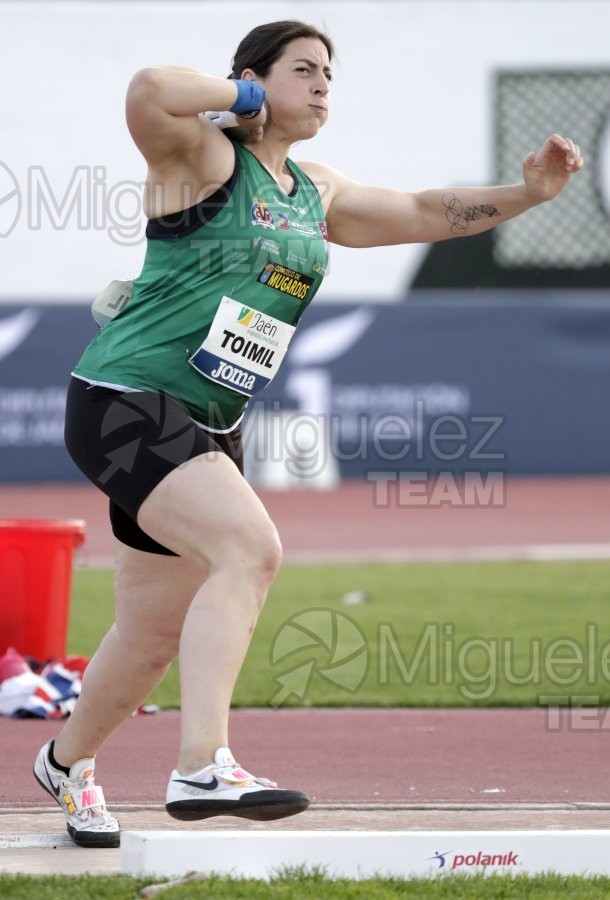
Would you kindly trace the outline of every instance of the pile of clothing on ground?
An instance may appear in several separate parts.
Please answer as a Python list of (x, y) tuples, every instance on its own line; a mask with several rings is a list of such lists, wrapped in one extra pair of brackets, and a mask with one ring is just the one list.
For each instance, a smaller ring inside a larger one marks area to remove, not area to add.
[(71, 713), (81, 690), (81, 679), (89, 660), (83, 657), (72, 656), (61, 661), (53, 660), (42, 662), (21, 655), (13, 648), (9, 647), (0, 658), (0, 715), (9, 716), (16, 718), (40, 718), (51, 719), (65, 717)]
[[(49, 660), (42, 662), (20, 654), (10, 646), (0, 658), (0, 716), (8, 716), (14, 718), (36, 718), (53, 719), (66, 717), (71, 713), (80, 694), (82, 677), (89, 662), (87, 658), (80, 656), (71, 656), (61, 660)], [(131, 715), (150, 714), (158, 712), (160, 707), (154, 704), (140, 705)]]

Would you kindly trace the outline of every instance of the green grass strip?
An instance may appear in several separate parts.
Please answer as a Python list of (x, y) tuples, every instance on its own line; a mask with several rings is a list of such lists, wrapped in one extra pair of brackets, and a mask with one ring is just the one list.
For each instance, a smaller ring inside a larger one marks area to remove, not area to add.
[[(538, 706), (545, 695), (565, 699), (577, 694), (585, 705), (602, 706), (610, 704), (610, 633), (608, 605), (610, 598), (610, 561), (579, 562), (511, 562), (495, 563), (285, 566), (273, 586), (258, 625), (234, 694), (234, 706), (462, 707), (467, 706)], [(112, 572), (83, 570), (75, 572), (68, 650), (79, 655), (91, 655), (113, 618)], [(179, 707), (178, 667), (175, 663), (151, 700), (166, 708)], [(342, 598), (358, 591), (367, 597), (364, 603), (348, 606)]]
[[(610, 896), (610, 877), (581, 878), (573, 876), (542, 875), (537, 877), (484, 875), (443, 877), (436, 880), (413, 879), (407, 880), (378, 878), (355, 881), (345, 879), (329, 880), (321, 874), (307, 874), (296, 872), (268, 881), (214, 877), (180, 886), (169, 887), (157, 896), (166, 900), (194, 900), (199, 897), (211, 900), (271, 900), (277, 898), (288, 900), (388, 900), (392, 898), (417, 898), (423, 900), (430, 898), (458, 898), (462, 900), (485, 900), (489, 898), (513, 898), (519, 900), (568, 897), (572, 900), (601, 900)], [(113, 900), (135, 900), (145, 886), (158, 882), (152, 879), (136, 879), (124, 875), (102, 876), (47, 876), (0, 875), (0, 896), (5, 900)]]

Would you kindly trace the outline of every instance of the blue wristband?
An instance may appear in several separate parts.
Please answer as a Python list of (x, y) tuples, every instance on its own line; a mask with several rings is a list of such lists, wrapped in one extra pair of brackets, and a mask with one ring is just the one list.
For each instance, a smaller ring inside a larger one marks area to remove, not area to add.
[(265, 98), (265, 91), (261, 86), (251, 80), (243, 79), (232, 79), (237, 88), (238, 93), (235, 103), (231, 106), (229, 111), (245, 118), (254, 118), (260, 111), (263, 105)]

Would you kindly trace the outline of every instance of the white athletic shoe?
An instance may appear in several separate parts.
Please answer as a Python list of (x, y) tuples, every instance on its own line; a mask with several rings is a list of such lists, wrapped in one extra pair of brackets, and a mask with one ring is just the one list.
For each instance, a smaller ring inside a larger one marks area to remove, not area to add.
[(84, 847), (120, 847), (120, 829), (118, 821), (107, 813), (102, 789), (94, 784), (94, 759), (80, 759), (71, 766), (69, 775), (51, 765), (49, 758), (49, 742), (41, 748), (34, 765), (34, 776), (41, 786), (49, 793), (62, 809), (67, 818), (67, 831), (75, 843)]
[(257, 778), (239, 767), (228, 748), (220, 748), (215, 754), (213, 763), (189, 775), (182, 775), (176, 769), (171, 774), (166, 797), (166, 811), (174, 818), (184, 820), (196, 820), (218, 815), (230, 815), (259, 820), (272, 820), (296, 814), (305, 810), (311, 801), (303, 792), (279, 789), (275, 783), (263, 778)]

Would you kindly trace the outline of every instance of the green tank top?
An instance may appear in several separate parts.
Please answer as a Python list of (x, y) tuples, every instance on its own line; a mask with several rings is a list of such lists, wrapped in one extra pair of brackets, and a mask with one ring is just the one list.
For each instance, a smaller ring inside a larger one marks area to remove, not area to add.
[(226, 431), (238, 422), (250, 398), (272, 380), (296, 325), (320, 286), (326, 270), (328, 254), (327, 236), (320, 196), (312, 182), (292, 160), (286, 161), (296, 186), (286, 195), (249, 149), (235, 143), (236, 167), (229, 181), (205, 201), (190, 209), (148, 221), (146, 254), (141, 274), (134, 282), (129, 304), (94, 337), (74, 370), (74, 375), (110, 386), (166, 392), (183, 402), (194, 419), (212, 430)]

